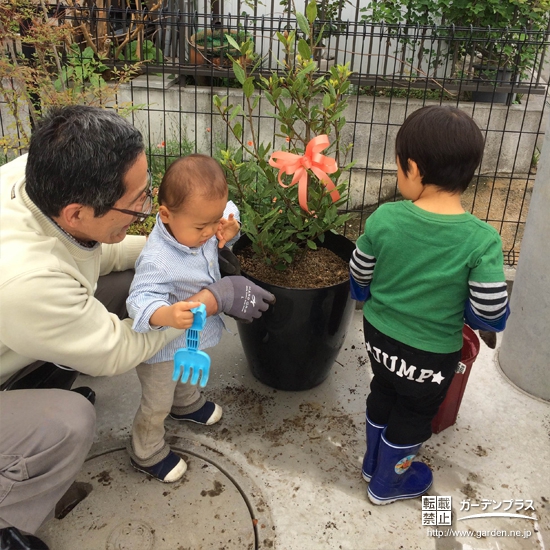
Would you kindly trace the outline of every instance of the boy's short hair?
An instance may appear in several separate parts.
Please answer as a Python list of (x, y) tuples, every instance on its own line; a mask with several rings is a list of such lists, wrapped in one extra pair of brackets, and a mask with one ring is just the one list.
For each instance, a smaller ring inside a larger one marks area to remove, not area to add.
[(404, 174), (408, 173), (408, 160), (414, 161), (418, 166), (424, 185), (433, 184), (449, 192), (465, 192), (482, 160), (484, 145), (484, 139), (480, 129), (469, 115), (455, 107), (434, 105), (421, 108), (408, 116), (398, 132), (396, 139), (396, 155)]
[(218, 199), (227, 196), (228, 190), (227, 182), (223, 171), (219, 163), (212, 157), (201, 154), (191, 154), (173, 162), (166, 171), (159, 187), (158, 199), (159, 205), (163, 205), (170, 210), (176, 211), (193, 196), (199, 195), (207, 199)]

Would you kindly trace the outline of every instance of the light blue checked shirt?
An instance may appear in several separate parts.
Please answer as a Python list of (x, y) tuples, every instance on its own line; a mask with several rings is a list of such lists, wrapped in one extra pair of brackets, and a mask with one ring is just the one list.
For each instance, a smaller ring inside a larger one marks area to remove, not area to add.
[[(147, 332), (151, 330), (163, 330), (167, 327), (152, 327), (149, 323), (150, 316), (162, 306), (169, 306), (179, 301), (185, 300), (207, 286), (221, 278), (218, 261), (218, 241), (215, 235), (199, 248), (191, 248), (181, 244), (171, 235), (157, 215), (156, 223), (135, 265), (136, 272), (127, 298), (127, 309), (130, 317), (134, 320), (133, 329), (137, 332)], [(205, 326), (200, 335), (200, 349), (213, 347), (220, 341), (224, 324), (219, 314), (207, 318)], [(150, 364), (172, 360), (176, 350), (186, 346), (185, 332), (145, 362)], [(234, 214), (235, 219), (240, 220), (239, 211), (233, 202), (229, 201), (222, 216), (227, 219), (230, 213)], [(238, 239), (238, 235), (226, 244), (230, 246)]]

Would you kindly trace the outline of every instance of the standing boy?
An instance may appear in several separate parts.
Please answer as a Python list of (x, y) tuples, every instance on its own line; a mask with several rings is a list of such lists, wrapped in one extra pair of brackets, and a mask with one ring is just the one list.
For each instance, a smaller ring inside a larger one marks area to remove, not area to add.
[(482, 159), (484, 141), (480, 130), (472, 119), (457, 107), (429, 106), (415, 111), (406, 119), (396, 138), (397, 174), (399, 190), (406, 200), (382, 205), (369, 217), (350, 262), (352, 291), (356, 299), (367, 299), (364, 306), (364, 331), (367, 350), (374, 375), (367, 400), (367, 447), (362, 470), (363, 477), (369, 484), (368, 497), (375, 504), (387, 504), (399, 499), (414, 498), (426, 492), (432, 484), (432, 472), (425, 464), (412, 461), (422, 445), (431, 435), (431, 423), (445, 397), (461, 355), (463, 320), (474, 328), (496, 331), (503, 331), (508, 313), (508, 301), (503, 267), (502, 246), (498, 231), (463, 210), (461, 199)]
[[(243, 277), (226, 277), (221, 279), (218, 261), (218, 248), (235, 239), (239, 233), (238, 210), (228, 198), (228, 186), (221, 167), (213, 158), (196, 153), (175, 161), (166, 172), (159, 188), (159, 211), (156, 224), (136, 264), (136, 272), (127, 303), (129, 315), (134, 319), (133, 329), (141, 333), (169, 328), (189, 329), (194, 317), (189, 310), (199, 303), (184, 301), (206, 287), (222, 302), (237, 293), (246, 296), (252, 287)], [(133, 466), (163, 482), (175, 482), (186, 472), (186, 463), (173, 452), (165, 441), (164, 421), (168, 415), (177, 420), (209, 425), (219, 421), (222, 415), (222, 407), (204, 398), (194, 385), (173, 381), (174, 355), (178, 348), (185, 347), (185, 336), (182, 335), (136, 368), (142, 387), (142, 400), (134, 420), (130, 453)], [(201, 334), (200, 349), (211, 347), (219, 343), (224, 325), (219, 314), (209, 317)], [(273, 295), (255, 286), (256, 295), (249, 298), (258, 303), (254, 316), (258, 318), (274, 299)], [(239, 318), (246, 318), (247, 304), (234, 311), (229, 307), (219, 309)], [(234, 280), (242, 284), (234, 286)]]

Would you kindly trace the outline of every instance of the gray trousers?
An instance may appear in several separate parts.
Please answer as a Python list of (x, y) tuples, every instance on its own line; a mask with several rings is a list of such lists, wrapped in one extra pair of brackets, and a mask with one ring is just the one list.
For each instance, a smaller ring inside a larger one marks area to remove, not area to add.
[[(95, 433), (95, 408), (81, 395), (61, 389), (10, 389), (0, 392), (0, 528), (12, 526), (26, 532), (33, 533), (52, 515), (56, 504), (71, 485), (81, 468), (92, 444)], [(122, 317), (127, 317), (125, 303), (134, 271), (109, 274), (99, 279), (96, 297), (112, 312)], [(38, 361), (22, 370), (26, 372), (36, 371), (45, 361)], [(20, 372), (18, 382), (24, 381)], [(10, 384), (5, 384), (3, 388), (10, 388)]]
[(170, 412), (180, 415), (194, 412), (198, 410), (205, 404), (206, 400), (194, 385), (173, 381), (172, 377), (174, 365), (173, 360), (154, 364), (140, 364), (136, 369), (142, 388), (142, 398), (133, 423), (131, 446), (128, 450), (131, 457), (142, 466), (151, 466), (157, 463), (168, 455), (170, 449), (164, 438), (165, 434), (164, 421)]
[(34, 533), (51, 514), (56, 504), (70, 486), (81, 468), (93, 441), (95, 430), (95, 410), (89, 401), (79, 394), (59, 389), (32, 389), (0, 392), (1, 439), (0, 444), (0, 528), (14, 526), (25, 532)]

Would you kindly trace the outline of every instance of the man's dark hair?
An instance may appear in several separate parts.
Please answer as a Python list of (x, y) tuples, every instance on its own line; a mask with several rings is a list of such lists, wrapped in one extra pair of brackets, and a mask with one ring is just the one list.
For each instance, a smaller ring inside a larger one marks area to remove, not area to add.
[(106, 213), (126, 191), (123, 181), (124, 176), (144, 150), (143, 140), (140, 132), (132, 125), (113, 111), (80, 105), (52, 109), (41, 119), (31, 135), (26, 171), (26, 190), (31, 200), (48, 216), (57, 217), (65, 206), (76, 203), (93, 208), (96, 217)]
[(409, 115), (398, 132), (396, 139), (396, 154), (403, 171), (407, 175), (409, 159), (417, 163), (424, 184), (433, 184), (449, 192), (462, 192), (466, 190), (481, 162), (484, 148), (484, 138), (478, 126), (470, 116), (457, 108), (448, 106), (426, 106)]

